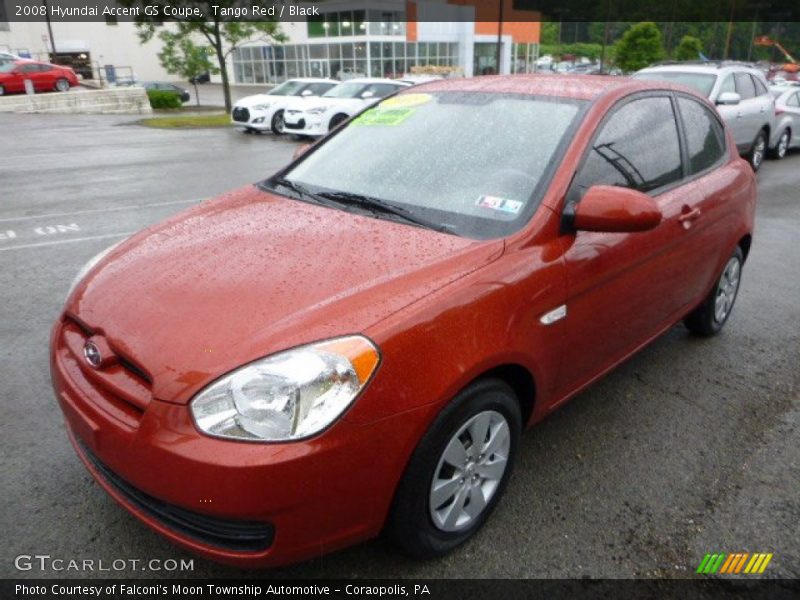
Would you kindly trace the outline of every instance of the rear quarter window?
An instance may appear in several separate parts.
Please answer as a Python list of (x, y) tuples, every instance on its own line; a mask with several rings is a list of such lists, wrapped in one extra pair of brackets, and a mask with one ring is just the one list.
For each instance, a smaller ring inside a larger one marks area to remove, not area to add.
[(678, 96), (678, 105), (686, 134), (686, 139), (690, 170), (690, 174), (700, 173), (720, 163), (726, 154), (724, 139), (724, 132), (718, 121), (705, 106), (694, 100), (686, 97)]

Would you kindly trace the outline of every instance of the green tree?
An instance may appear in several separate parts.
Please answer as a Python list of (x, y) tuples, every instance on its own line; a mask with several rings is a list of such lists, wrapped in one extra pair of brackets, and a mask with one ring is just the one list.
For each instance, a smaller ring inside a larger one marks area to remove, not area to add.
[(627, 72), (639, 70), (655, 62), (663, 59), (665, 54), (660, 29), (652, 22), (640, 22), (630, 27), (616, 45), (616, 64), (622, 69)]
[(681, 61), (688, 60), (697, 60), (702, 50), (702, 42), (696, 37), (688, 35), (684, 35), (681, 39), (675, 53), (676, 59)]
[(163, 42), (162, 50), (157, 54), (161, 64), (167, 72), (188, 80), (194, 84), (196, 104), (200, 106), (199, 95), (196, 79), (200, 74), (207, 73), (219, 74), (219, 68), (212, 63), (209, 56), (211, 49), (207, 47), (196, 45), (190, 37), (178, 37), (163, 31), (158, 36)]
[[(166, 44), (172, 43), (179, 47), (181, 39), (187, 38), (193, 40), (204, 37), (216, 58), (218, 71), (221, 76), (226, 109), (229, 113), (232, 107), (229, 76), (227, 66), (227, 58), (238, 46), (247, 41), (262, 40), (268, 42), (284, 42), (286, 38), (275, 21), (224, 21), (220, 14), (222, 9), (236, 8), (241, 3), (237, 0), (174, 0), (169, 3), (175, 14), (181, 14), (181, 9), (191, 16), (191, 10), (198, 7), (202, 9), (204, 16), (169, 17), (169, 25), (157, 36)], [(143, 44), (149, 41), (156, 35), (156, 26), (167, 21), (158, 10), (159, 16), (145, 16), (143, 8), (137, 20), (138, 35)], [(157, 7), (161, 8), (164, 3), (160, 0), (118, 0), (123, 6)], [(266, 0), (252, 0), (251, 4), (269, 7), (272, 3)]]

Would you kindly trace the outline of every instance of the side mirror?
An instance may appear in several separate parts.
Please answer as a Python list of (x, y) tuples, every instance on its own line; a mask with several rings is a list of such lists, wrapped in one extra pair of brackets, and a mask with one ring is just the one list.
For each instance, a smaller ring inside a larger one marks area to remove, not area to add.
[(613, 186), (599, 185), (590, 188), (575, 208), (572, 223), (574, 230), (602, 232), (634, 232), (650, 230), (656, 227), (662, 220), (662, 215), (655, 201), (647, 195), (632, 189)]
[(311, 90), (307, 89), (305, 90), (303, 90), (300, 95), (303, 97), (313, 96), (313, 92)]
[(732, 92), (724, 92), (717, 97), (716, 105), (737, 105), (741, 102), (741, 97), (738, 93)]
[(362, 93), (361, 96), (362, 99), (366, 99), (373, 98), (374, 96), (374, 92), (368, 90)]
[(305, 153), (313, 145), (310, 143), (305, 143), (298, 146), (295, 150), (292, 157), (293, 161), (297, 159)]

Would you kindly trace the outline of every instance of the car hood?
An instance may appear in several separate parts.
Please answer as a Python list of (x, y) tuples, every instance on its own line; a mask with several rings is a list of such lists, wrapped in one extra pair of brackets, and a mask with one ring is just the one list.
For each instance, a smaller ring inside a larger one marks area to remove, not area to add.
[(308, 98), (305, 103), (298, 105), (294, 105), (290, 108), (297, 110), (307, 110), (313, 108), (323, 107), (327, 110), (333, 107), (338, 107), (345, 108), (358, 106), (364, 103), (365, 99), (355, 98), (334, 98), (316, 97), (314, 98)]
[(202, 204), (133, 236), (106, 256), (77, 287), (67, 302), (66, 312), (106, 339), (114, 350), (145, 371), (152, 378), (155, 398), (186, 404), (195, 393), (226, 372), (261, 357), (308, 342), (362, 331), (398, 310), (499, 257), (504, 245), (502, 241), (475, 241), (411, 226), (284, 198), (250, 186)]
[(278, 99), (282, 99), (285, 97), (265, 94), (255, 94), (257, 95), (248, 96), (237, 101), (234, 105), (236, 107), (242, 107), (249, 108), (260, 104), (269, 103), (273, 103)]

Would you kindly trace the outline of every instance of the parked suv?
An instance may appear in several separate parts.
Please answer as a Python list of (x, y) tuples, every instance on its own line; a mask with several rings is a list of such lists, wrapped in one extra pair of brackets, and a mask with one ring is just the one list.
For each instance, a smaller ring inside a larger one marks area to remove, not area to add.
[(739, 153), (749, 161), (754, 171), (759, 169), (768, 148), (775, 149), (781, 136), (774, 126), (775, 112), (775, 103), (768, 90), (766, 79), (761, 71), (741, 63), (705, 61), (701, 63), (680, 63), (662, 64), (643, 69), (632, 76), (636, 79), (666, 81), (686, 85), (697, 90), (715, 104), (719, 112), (731, 130)]

